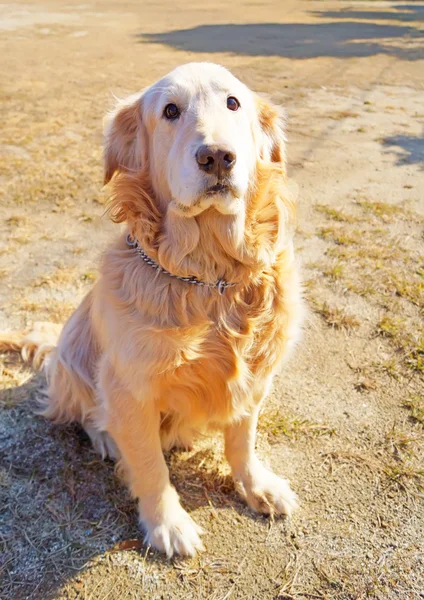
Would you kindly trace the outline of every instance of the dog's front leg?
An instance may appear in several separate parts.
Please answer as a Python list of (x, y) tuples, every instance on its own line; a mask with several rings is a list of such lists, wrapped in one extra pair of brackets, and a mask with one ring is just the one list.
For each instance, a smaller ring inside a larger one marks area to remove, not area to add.
[(120, 450), (125, 470), (128, 474), (132, 492), (139, 502), (140, 521), (146, 532), (145, 541), (171, 557), (174, 553), (193, 556), (197, 550), (204, 550), (199, 536), (203, 532), (181, 506), (177, 492), (170, 484), (168, 471), (161, 448), (160, 437), (160, 414), (156, 403), (146, 395), (137, 399), (118, 382), (109, 366), (102, 370), (100, 378), (100, 392), (102, 397), (104, 414), (104, 425)]
[(251, 414), (226, 427), (225, 432), (225, 453), (232, 470), (233, 477), (237, 486), (245, 497), (250, 507), (259, 512), (269, 514), (284, 514), (290, 516), (292, 512), (297, 506), (296, 495), (291, 489), (288, 482), (275, 474), (264, 466), (257, 457), (255, 451), (256, 432), (260, 403), (253, 410)]

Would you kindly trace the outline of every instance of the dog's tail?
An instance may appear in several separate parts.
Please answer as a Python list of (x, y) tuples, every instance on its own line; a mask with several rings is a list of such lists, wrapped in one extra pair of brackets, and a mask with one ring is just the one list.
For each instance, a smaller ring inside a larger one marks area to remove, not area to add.
[(62, 325), (48, 322), (35, 322), (33, 326), (28, 330), (20, 332), (0, 333), (0, 352), (20, 352), (25, 361), (32, 361), (35, 368), (42, 368), (52, 350), (56, 347), (58, 339), (62, 329)]

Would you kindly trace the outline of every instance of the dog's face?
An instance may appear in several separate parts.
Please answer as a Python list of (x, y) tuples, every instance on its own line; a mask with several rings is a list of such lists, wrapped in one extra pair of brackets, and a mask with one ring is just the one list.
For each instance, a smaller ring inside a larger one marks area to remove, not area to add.
[(140, 94), (129, 98), (114, 112), (106, 133), (106, 182), (110, 179), (115, 170), (139, 170), (147, 166), (154, 191), (160, 202), (168, 204), (182, 216), (192, 217), (212, 206), (222, 214), (236, 214), (244, 209), (244, 201), (250, 185), (254, 185), (254, 174), (258, 160), (284, 161), (284, 138), (280, 117), (274, 108), (259, 98), (223, 67), (207, 63), (192, 63), (181, 66)]
[(256, 156), (252, 125), (256, 112), (253, 96), (243, 84), (223, 68), (208, 64), (190, 64), (179, 68), (150, 88), (143, 98), (143, 103), (150, 142), (150, 155), (155, 167), (155, 186), (170, 197), (179, 211), (192, 215), (202, 211), (212, 205), (224, 213), (235, 213), (246, 193), (256, 161)]

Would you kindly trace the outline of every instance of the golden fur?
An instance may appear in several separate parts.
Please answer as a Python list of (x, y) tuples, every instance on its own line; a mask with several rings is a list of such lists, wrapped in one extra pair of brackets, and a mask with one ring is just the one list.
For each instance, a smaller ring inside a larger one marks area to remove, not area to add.
[[(182, 508), (170, 481), (161, 449), (176, 445), (189, 446), (195, 433), (209, 427), (224, 430), (227, 456), (239, 487), (252, 507), (263, 512), (290, 514), (297, 502), (287, 483), (262, 466), (254, 452), (257, 415), (275, 372), (298, 337), (301, 314), (300, 285), (290, 237), (295, 210), (286, 193), (283, 125), (276, 109), (262, 99), (255, 98), (258, 121), (267, 146), (264, 150), (257, 142), (255, 167), (244, 199), (245, 209), (242, 229), (239, 214), (223, 214), (212, 206), (193, 216), (186, 216), (166, 205), (154, 188), (151, 159), (141, 157), (145, 152), (136, 136), (143, 117), (132, 100), (116, 111), (107, 134), (105, 154), (105, 181), (112, 179), (112, 197), (108, 213), (114, 221), (125, 222), (127, 230), (153, 260), (175, 275), (193, 276), (210, 283), (221, 278), (236, 284), (221, 296), (217, 291), (193, 285), (159, 274), (125, 244), (125, 234), (104, 254), (100, 278), (65, 326), (48, 362), (49, 397), (43, 414), (60, 422), (79, 421), (84, 425), (98, 450), (121, 461), (134, 495), (139, 498), (140, 516), (148, 542), (167, 553), (192, 554), (201, 549), (200, 530)], [(14, 349), (21, 343), (14, 339)]]

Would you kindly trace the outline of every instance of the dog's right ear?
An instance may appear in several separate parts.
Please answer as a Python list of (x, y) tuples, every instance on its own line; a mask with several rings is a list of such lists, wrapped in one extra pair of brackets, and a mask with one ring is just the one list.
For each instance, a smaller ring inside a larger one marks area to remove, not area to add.
[(285, 121), (284, 116), (280, 109), (268, 101), (258, 95), (257, 100), (257, 106), (259, 121), (262, 132), (262, 148), (263, 158), (272, 163), (279, 163), (282, 168), (285, 169), (285, 140)]
[(104, 184), (108, 183), (116, 171), (138, 171), (142, 166), (144, 159), (145, 145), (143, 139), (144, 135), (142, 121), (142, 93), (137, 93), (120, 102), (117, 106), (105, 119), (104, 164)]

